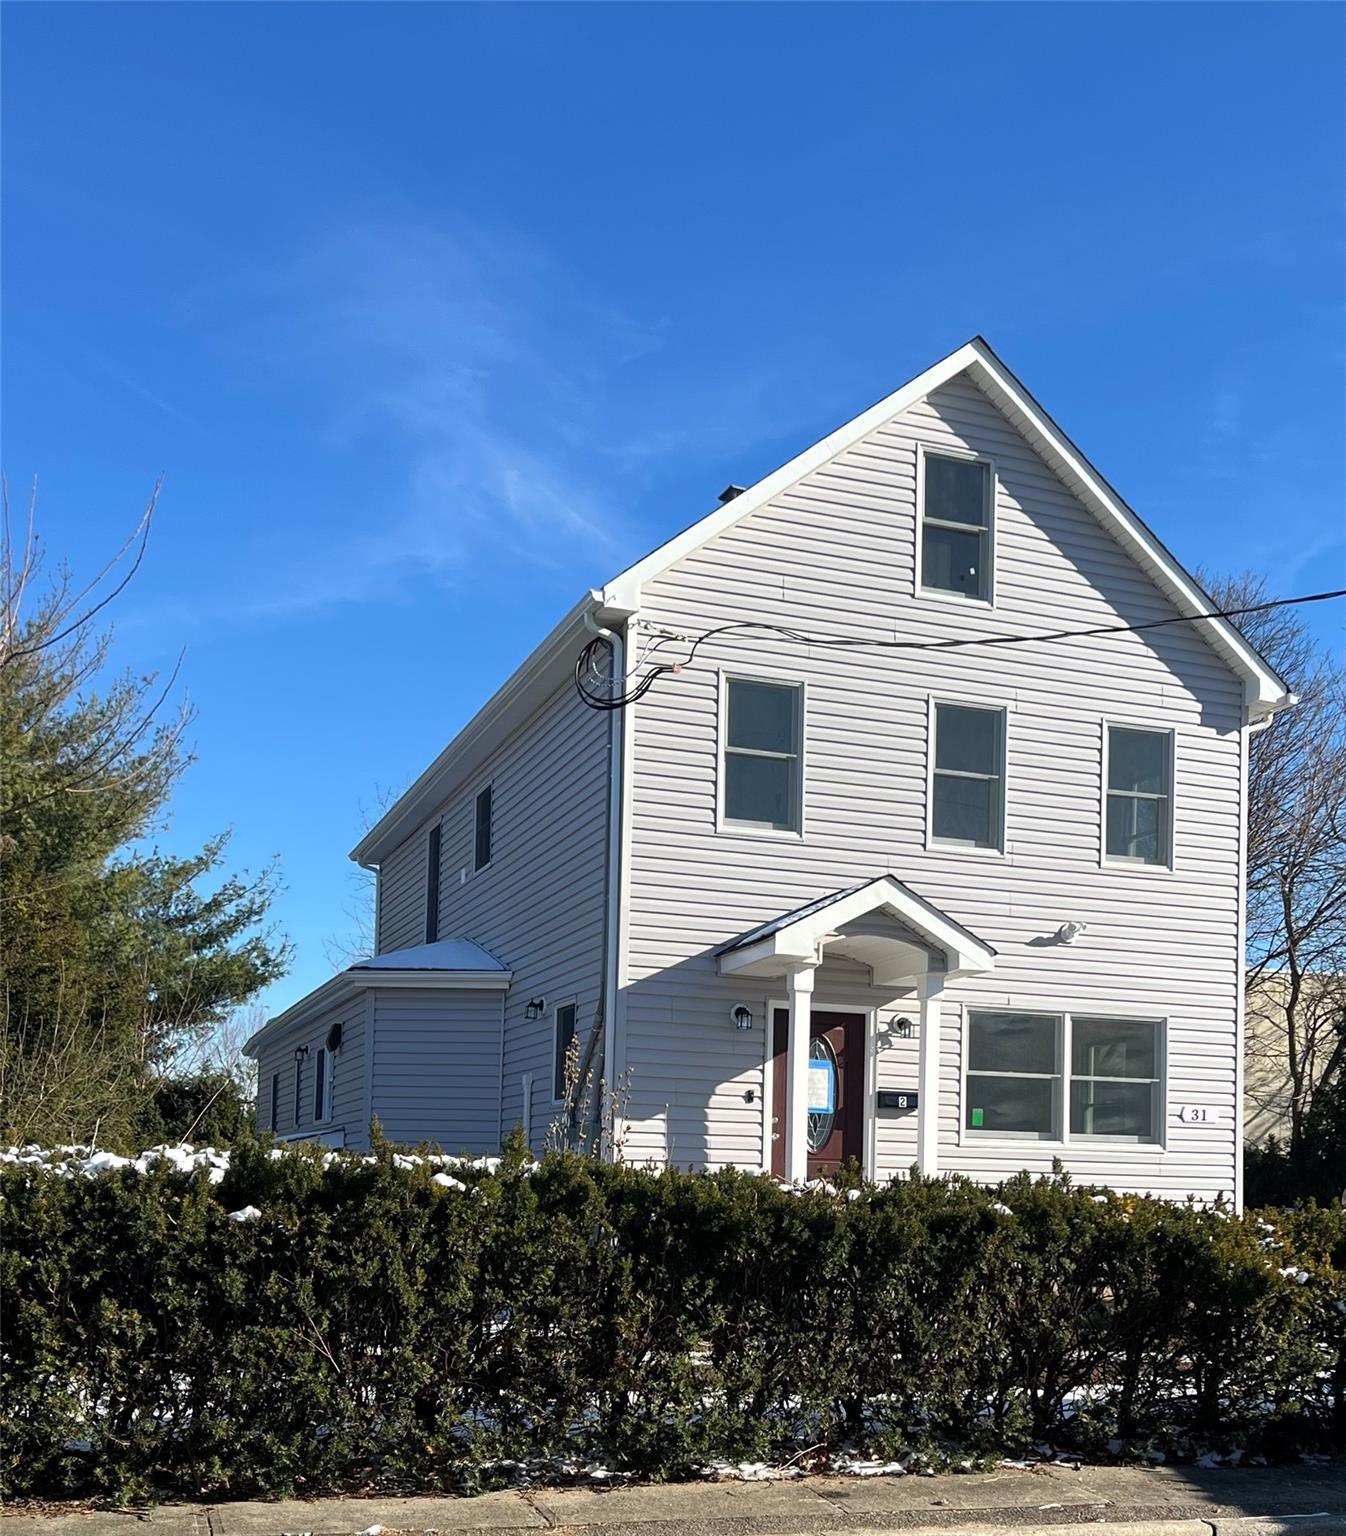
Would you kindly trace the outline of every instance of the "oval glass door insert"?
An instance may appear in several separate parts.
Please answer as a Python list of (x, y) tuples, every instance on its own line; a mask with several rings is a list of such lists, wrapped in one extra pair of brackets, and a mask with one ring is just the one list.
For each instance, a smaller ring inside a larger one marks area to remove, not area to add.
[(837, 1100), (837, 1066), (835, 1054), (828, 1040), (822, 1036), (815, 1036), (810, 1040), (809, 1059), (809, 1111), (807, 1119), (807, 1146), (809, 1151), (816, 1153), (824, 1147), (832, 1135), (836, 1120)]

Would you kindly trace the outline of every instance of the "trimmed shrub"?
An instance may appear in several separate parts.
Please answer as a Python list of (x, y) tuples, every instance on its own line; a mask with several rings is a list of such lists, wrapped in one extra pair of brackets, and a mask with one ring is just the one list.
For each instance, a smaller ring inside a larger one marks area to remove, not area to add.
[(369, 1156), (241, 1145), (228, 1162), (187, 1171), (167, 1161), (85, 1177), (53, 1165), (2, 1169), (4, 1330), (0, 1417), (7, 1494), (246, 1497), (369, 1486), (476, 1491), (541, 1463), (555, 1475), (595, 1461), (647, 1478), (681, 1477), (717, 1461), (783, 1460), (811, 1449), (939, 1460), (1019, 1452), (1042, 1443), (1083, 1453), (1242, 1451), (1269, 1455), (1346, 1445), (1346, 1216), (1338, 1209), (1233, 1215), (1020, 1177), (991, 1192), (956, 1178), (792, 1191), (745, 1172), (649, 1172), (559, 1153), (535, 1162), (516, 1144), (496, 1166), (404, 1157), (383, 1146)]

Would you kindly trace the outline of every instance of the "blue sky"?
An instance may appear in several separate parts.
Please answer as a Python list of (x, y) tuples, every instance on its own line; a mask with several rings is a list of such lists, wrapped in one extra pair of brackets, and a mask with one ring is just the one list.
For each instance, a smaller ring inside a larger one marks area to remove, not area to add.
[[(409, 783), (576, 597), (709, 508), (726, 482), (748, 483), (979, 331), (1186, 563), (1262, 571), (1278, 593), (1342, 584), (1346, 542), (1346, 11), (1337, 5), (437, 6), (430, 5), (7, 5), (4, 23), (4, 463), (12, 487), (40, 477), (40, 519), (51, 550), (85, 572), (124, 535), (161, 471), (166, 485), (147, 567), (118, 607), (117, 660), (140, 669), (169, 669), (182, 646), (198, 755), (162, 841), (181, 848), (232, 825), (236, 864), (281, 856), (287, 887), (276, 917), (298, 946), (294, 971), (265, 1001), (283, 1007), (330, 972), (323, 941), (349, 928), (349, 850), (381, 791)], [(1337, 644), (1346, 615), (1319, 610), (1311, 622)]]

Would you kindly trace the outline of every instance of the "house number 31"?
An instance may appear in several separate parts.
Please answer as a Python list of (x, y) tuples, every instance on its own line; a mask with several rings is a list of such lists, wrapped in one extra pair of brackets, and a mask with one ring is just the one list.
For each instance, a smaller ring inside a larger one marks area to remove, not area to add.
[(1186, 1124), (1209, 1124), (1218, 1123), (1224, 1120), (1225, 1116), (1219, 1109), (1208, 1106), (1184, 1105), (1179, 1110), (1179, 1119)]

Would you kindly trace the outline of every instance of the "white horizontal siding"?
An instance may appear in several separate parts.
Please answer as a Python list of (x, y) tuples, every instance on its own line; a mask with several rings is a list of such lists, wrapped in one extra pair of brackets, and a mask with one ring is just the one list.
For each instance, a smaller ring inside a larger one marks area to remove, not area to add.
[(373, 1111), (386, 1138), (401, 1144), (434, 1143), (446, 1152), (479, 1154), (496, 1151), (500, 1140), (499, 1088), (502, 1004), (500, 992), (387, 988), (374, 993)]
[[(1187, 625), (1138, 634), (988, 650), (854, 653), (738, 633), (707, 643), (687, 671), (663, 679), (628, 715), (635, 732), (624, 1060), (631, 1073), (627, 1155), (709, 1162), (761, 1160), (762, 1042), (734, 1036), (728, 1009), (755, 996), (717, 975), (712, 949), (736, 933), (829, 891), (890, 871), (999, 951), (992, 974), (949, 988), (941, 1101), (942, 1164), (985, 1179), (1024, 1165), (1045, 1172), (1056, 1153), (1081, 1177), (1208, 1198), (1233, 1188), (1241, 689), (1235, 677)], [(763, 618), (816, 633), (923, 640), (1169, 618), (1168, 602), (972, 384), (957, 380), (697, 550), (646, 586), (640, 626), (695, 633), (731, 621)], [(1169, 1021), (1168, 1151), (1159, 1154), (1107, 1147), (1000, 1147), (961, 1141), (960, 1025), (965, 1004), (1165, 1015)], [(805, 836), (797, 840), (715, 831), (719, 667), (807, 683)], [(969, 448), (997, 461), (995, 610), (949, 598), (914, 596), (916, 444)], [(928, 716), (930, 695), (1007, 710), (1007, 817), (1003, 857), (926, 847)], [(1101, 865), (1103, 719), (1175, 731), (1174, 872)], [(875, 1151), (881, 1171), (906, 1168), (916, 1149), (913, 1118), (879, 1118)], [(916, 1042), (893, 1041), (876, 1068), (886, 1086), (914, 1086)], [(1179, 1126), (1179, 1104), (1203, 1102), (1226, 1116), (1220, 1125)], [(1087, 922), (1088, 933), (1070, 949), (1051, 942), (1065, 920)], [(831, 1004), (821, 971), (814, 1004)], [(884, 1018), (912, 1009), (885, 999)]]
[[(361, 994), (324, 1013), (301, 1029), (283, 1033), (279, 1039), (263, 1045), (258, 1058), (257, 1122), (260, 1129), (272, 1129), (270, 1117), (273, 1076), (279, 1077), (278, 1122), (274, 1128), (278, 1135), (338, 1134), (345, 1145), (360, 1146), (367, 1144), (367, 1119), (364, 1071), (366, 1000)], [(333, 1059), (333, 1098), (331, 1118), (320, 1125), (314, 1123), (314, 1109), (317, 1053), (336, 1023), (342, 1025), (342, 1046)], [(295, 1050), (307, 1046), (308, 1055), (296, 1064)], [(299, 1078), (299, 1115), (295, 1114), (296, 1072)]]
[[(605, 881), (609, 718), (582, 705), (569, 683), (551, 695), (434, 814), (385, 861), (380, 878), (380, 952), (424, 941), (428, 830), (437, 821), (441, 828), (439, 935), (444, 938), (468, 938), (483, 946), (514, 973), (505, 1002), (503, 1076), (499, 1052), (494, 1065), (493, 1112), (507, 1132), (522, 1116), (524, 1075), (533, 1077), (530, 1143), (539, 1148), (556, 1113), (551, 1099), (555, 1004), (573, 1000), (581, 1039), (588, 1040), (601, 997)], [(474, 871), (476, 796), (488, 782), (493, 786), (493, 845), (490, 865)], [(531, 999), (546, 999), (547, 1009), (538, 1020), (525, 1017)]]

